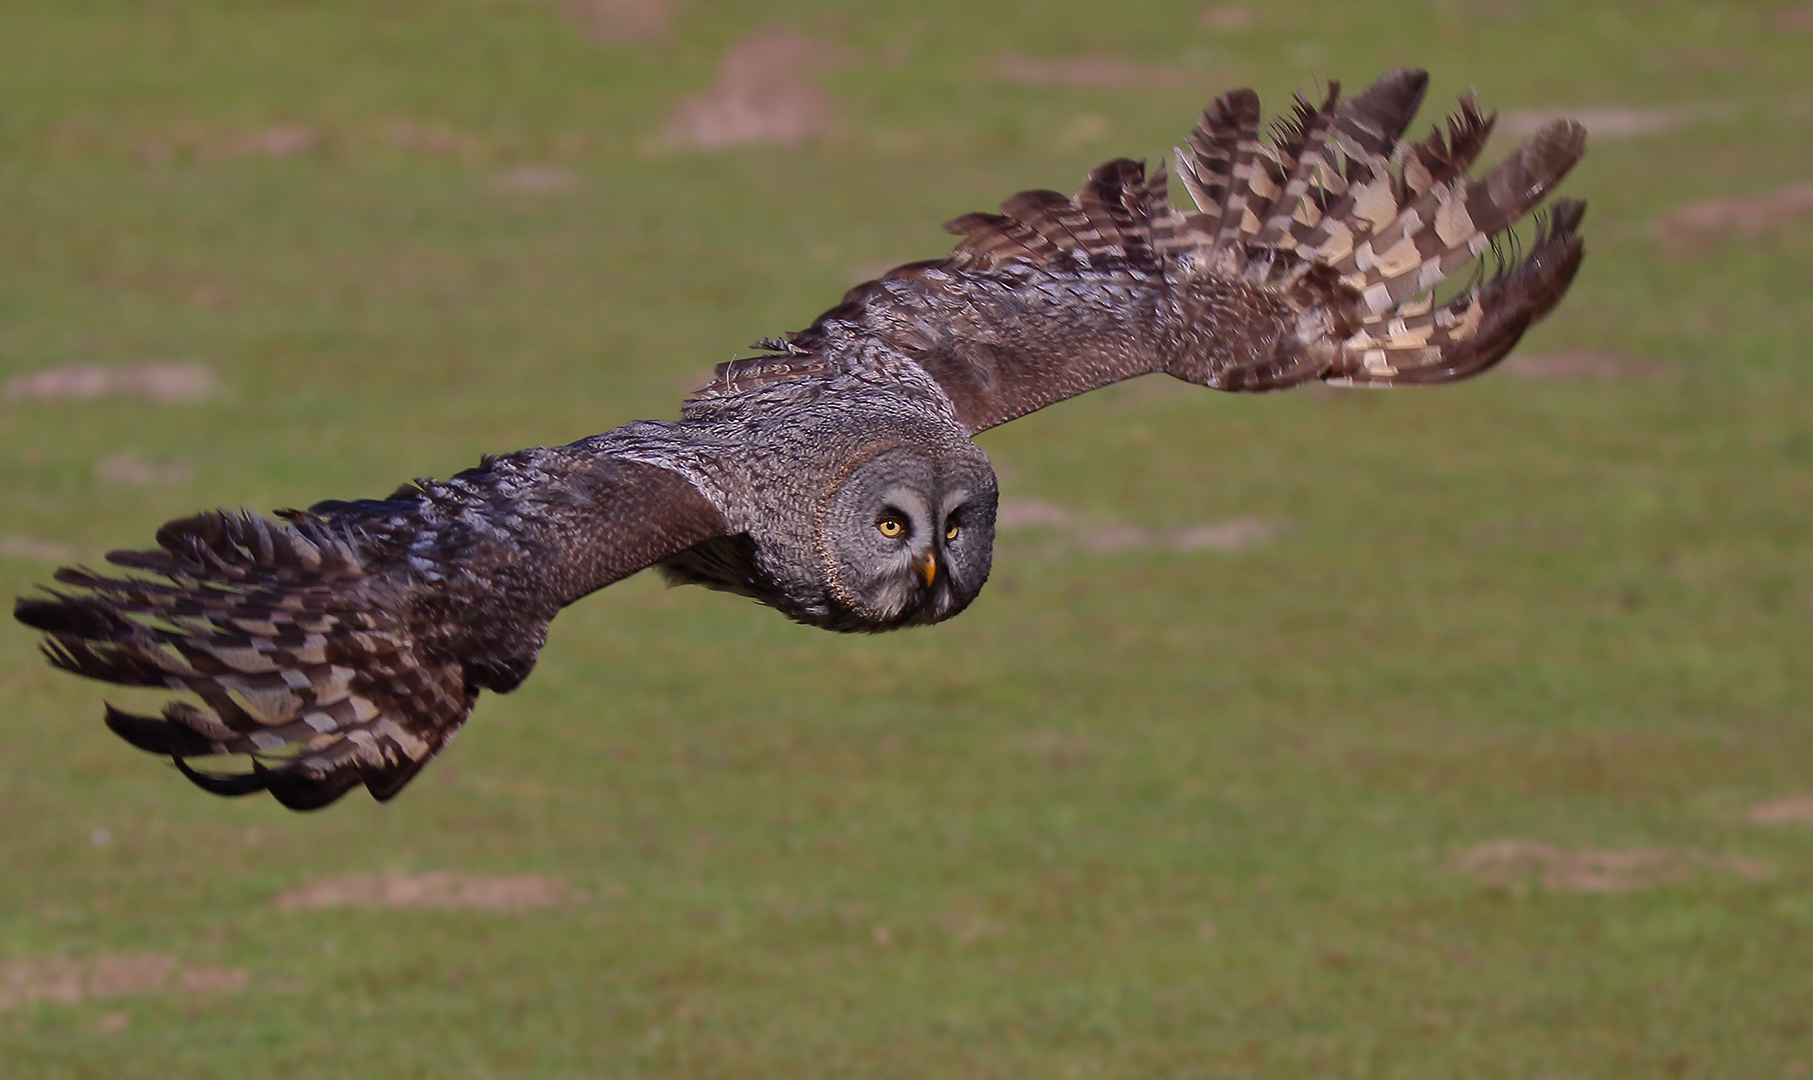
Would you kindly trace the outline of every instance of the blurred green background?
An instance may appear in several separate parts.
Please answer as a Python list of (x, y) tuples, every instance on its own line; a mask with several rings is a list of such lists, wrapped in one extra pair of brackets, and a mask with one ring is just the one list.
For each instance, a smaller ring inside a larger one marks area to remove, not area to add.
[(1447, 0), (1368, 4), (714, 4), (680, 0), (6, 0), (0, 20), (0, 573), (14, 595), (202, 506), (278, 507), (385, 493), (408, 476), (451, 474), (487, 452), (572, 440), (642, 416), (673, 417), (683, 393), (754, 338), (803, 325), (858, 279), (949, 248), (938, 223), (1027, 187), (1071, 188), (1100, 159), (1164, 154), (1215, 93), (1251, 84), (1277, 112), (1292, 90), (1415, 64), (1434, 74), (1421, 130), (1469, 85), (1504, 113), (1492, 157), (1552, 110), (1585, 117), (1592, 147), (1565, 190), (1589, 199), (1587, 261), (1572, 295), (1501, 373), (1441, 391), (1232, 397), (1141, 379), (984, 434), (1011, 509), (983, 599), (951, 624), (870, 639), (830, 636), (736, 599), (634, 578), (563, 613), (534, 676), (516, 695), (485, 698), (460, 741), (387, 807), (356, 794), (317, 816), (206, 796), (104, 731), (99, 705), (132, 697), (49, 671), (17, 624), (0, 652), (0, 1077), (1796, 1077), (1813, 1071), (1813, 573), (1813, 362), (1813, 8), (1788, 5)]

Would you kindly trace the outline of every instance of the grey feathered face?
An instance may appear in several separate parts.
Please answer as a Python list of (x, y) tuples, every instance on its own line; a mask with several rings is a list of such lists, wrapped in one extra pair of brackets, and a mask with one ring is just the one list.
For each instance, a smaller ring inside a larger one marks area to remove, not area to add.
[(985, 456), (970, 443), (957, 448), (896, 447), (859, 461), (830, 500), (822, 520), (820, 546), (829, 571), (832, 592), (850, 611), (853, 621), (832, 628), (875, 631), (937, 622), (961, 612), (979, 593), (989, 574), (998, 493), (995, 476)]

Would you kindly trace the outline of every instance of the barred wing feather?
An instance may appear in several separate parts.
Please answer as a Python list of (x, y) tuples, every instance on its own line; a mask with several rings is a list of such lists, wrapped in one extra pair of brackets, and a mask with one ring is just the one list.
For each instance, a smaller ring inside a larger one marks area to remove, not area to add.
[(1258, 95), (1238, 90), (1211, 103), (1175, 160), (1194, 209), (1172, 207), (1165, 172), (1120, 158), (1098, 167), (1074, 196), (1031, 190), (1008, 198), (999, 214), (971, 213), (945, 226), (963, 240), (946, 259), (904, 266), (854, 289), (806, 330), (773, 342), (771, 354), (724, 364), (701, 399), (760, 383), (852, 367), (879, 350), (912, 358), (938, 381), (971, 431), (979, 431), (1106, 384), (1155, 371), (1225, 391), (1271, 391), (1312, 381), (1374, 386), (1444, 383), (1485, 371), (1561, 299), (1582, 260), (1580, 200), (1559, 199), (1539, 221), (1525, 256), (1437, 305), (1434, 288), (1490, 253), (1508, 228), (1538, 204), (1583, 155), (1585, 131), (1573, 121), (1555, 121), (1480, 178), (1468, 175), (1493, 125), (1469, 95), (1445, 125), (1417, 143), (1402, 138), (1427, 86), (1424, 72), (1402, 69), (1348, 99), (1333, 86), (1319, 105), (1298, 97), (1293, 111), (1262, 138)]
[[(237, 795), (266, 790), (293, 810), (323, 807), (361, 783), (380, 801), (395, 796), (462, 727), (482, 690), (507, 693), (528, 676), (554, 614), (566, 603), (726, 529), (718, 510), (677, 473), (647, 464), (598, 457), (583, 444), (498, 457), (444, 482), (419, 482), (384, 500), (324, 503), (275, 521), (244, 513), (210, 512), (170, 522), (157, 532), (158, 550), (114, 552), (107, 559), (130, 576), (64, 568), (49, 596), (20, 598), (15, 617), (46, 634), (43, 651), (57, 668), (116, 684), (184, 691), (195, 698), (170, 701), (157, 717), (107, 707), (109, 728), (140, 749), (170, 757), (189, 780), (216, 794)], [(197, 768), (193, 760), (237, 758), (240, 769)]]

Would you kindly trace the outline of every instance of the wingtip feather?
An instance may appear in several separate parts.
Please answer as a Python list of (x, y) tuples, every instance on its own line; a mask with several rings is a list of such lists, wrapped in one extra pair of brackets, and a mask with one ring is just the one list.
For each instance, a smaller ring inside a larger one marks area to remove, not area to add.
[(105, 705), (104, 721), (107, 727), (124, 740), (138, 749), (162, 756), (182, 757), (207, 755), (215, 752), (216, 746), (214, 742), (201, 734), (167, 719), (160, 719), (127, 713), (109, 703)]

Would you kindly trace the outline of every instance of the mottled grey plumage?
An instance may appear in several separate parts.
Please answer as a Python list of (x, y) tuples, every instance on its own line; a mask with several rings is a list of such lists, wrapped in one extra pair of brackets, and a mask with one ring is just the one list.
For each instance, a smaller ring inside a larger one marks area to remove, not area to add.
[[(362, 781), (379, 800), (394, 796), (463, 724), (481, 690), (509, 692), (530, 672), (555, 612), (588, 593), (653, 564), (673, 579), (750, 596), (801, 622), (840, 631), (878, 631), (948, 619), (973, 601), (989, 573), (997, 486), (972, 434), (1078, 393), (1151, 371), (1226, 390), (1278, 390), (1310, 381), (1373, 385), (1445, 382), (1484, 371), (1561, 298), (1581, 260), (1581, 202), (1558, 201), (1521, 260), (1436, 307), (1429, 290), (1485, 252), (1495, 236), (1536, 204), (1583, 153), (1584, 132), (1569, 121), (1550, 125), (1480, 180), (1466, 175), (1492, 125), (1469, 97), (1446, 128), (1415, 144), (1399, 141), (1427, 84), (1422, 72), (1398, 71), (1351, 99), (1304, 100), (1262, 140), (1257, 95), (1235, 91), (1212, 104), (1176, 159), (1194, 211), (1171, 207), (1164, 172), (1119, 159), (1097, 168), (1074, 198), (1032, 190), (946, 226), (964, 239), (947, 259), (904, 266), (855, 289), (804, 332), (760, 343), (761, 355), (723, 365), (673, 422), (640, 421), (568, 446), (496, 457), (447, 481), (411, 484), (385, 500), (322, 503), (275, 521), (216, 512), (171, 522), (158, 532), (158, 552), (115, 552), (108, 560), (140, 575), (118, 579), (65, 568), (50, 599), (20, 599), (16, 617), (44, 631), (51, 663), (98, 679), (193, 692), (152, 718), (108, 709), (108, 725), (138, 747), (169, 756), (198, 785), (223, 795), (268, 790), (290, 808), (322, 807)], [(197, 771), (187, 758), (247, 754), (250, 772)]]

